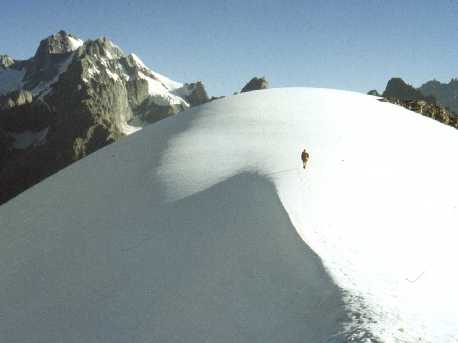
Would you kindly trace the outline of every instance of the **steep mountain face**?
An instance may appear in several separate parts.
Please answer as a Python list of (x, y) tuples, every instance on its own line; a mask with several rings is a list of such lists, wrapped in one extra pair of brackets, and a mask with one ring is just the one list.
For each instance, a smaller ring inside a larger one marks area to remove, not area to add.
[(125, 55), (122, 50), (106, 38), (83, 41), (68, 33), (61, 31), (41, 41), (34, 57), (24, 61), (17, 61), (3, 54), (0, 59), (0, 140), (11, 142), (3, 147), (0, 162), (0, 204), (58, 170), (104, 146), (149, 124), (193, 106), (206, 103), (209, 99), (202, 83), (182, 84), (171, 80), (149, 69), (135, 54)]
[(422, 85), (419, 89), (424, 95), (428, 96), (432, 96), (437, 99), (438, 103), (448, 108), (452, 111), (458, 114), (458, 79), (454, 78), (448, 84), (439, 82), (435, 80), (429, 81)]

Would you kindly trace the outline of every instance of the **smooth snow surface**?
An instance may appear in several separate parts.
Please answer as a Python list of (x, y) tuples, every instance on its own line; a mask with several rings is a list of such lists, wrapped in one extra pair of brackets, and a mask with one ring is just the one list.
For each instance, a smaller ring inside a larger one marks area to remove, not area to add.
[[(297, 88), (250, 92), (205, 104), (166, 119), (89, 156), (0, 207), (0, 341), (11, 342), (452, 342), (458, 341), (458, 283), (455, 265), (457, 258), (458, 187), (457, 130), (370, 96), (341, 91)], [(305, 147), (311, 155), (306, 171), (301, 168), (300, 152)]]

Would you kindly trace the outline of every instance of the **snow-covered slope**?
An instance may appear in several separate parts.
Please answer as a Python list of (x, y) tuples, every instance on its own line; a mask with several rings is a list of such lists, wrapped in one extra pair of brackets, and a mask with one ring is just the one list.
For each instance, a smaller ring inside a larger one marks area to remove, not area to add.
[[(454, 129), (394, 105), (380, 102), (374, 97), (342, 91), (297, 88), (251, 92), (206, 104), (166, 119), (85, 158), (0, 207), (0, 341), (11, 342), (368, 342), (455, 342), (458, 338), (458, 282), (455, 270), (458, 214), (457, 158), (458, 138)], [(311, 156), (306, 170), (301, 169), (300, 152), (305, 147)]]

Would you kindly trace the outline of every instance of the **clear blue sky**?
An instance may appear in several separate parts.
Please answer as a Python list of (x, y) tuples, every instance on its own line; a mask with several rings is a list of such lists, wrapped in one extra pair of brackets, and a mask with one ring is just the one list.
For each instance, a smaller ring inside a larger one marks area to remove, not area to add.
[(202, 79), (212, 95), (229, 94), (240, 89), (247, 80), (256, 75), (265, 75), (272, 87), (295, 86), (313, 86), (363, 91), (375, 88), (382, 90), (391, 76), (399, 76), (417, 86), (427, 80), (435, 78), (443, 82), (458, 75), (458, 0), (318, 0), (314, 1), (296, 0), (126, 0), (119, 1), (78, 0), (20, 0), (7, 2), (0, 10), (0, 53), (6, 53), (15, 58), (27, 58), (33, 55), (40, 39), (63, 29), (84, 39), (108, 36), (127, 53), (134, 52), (151, 68), (178, 81), (187, 82)]

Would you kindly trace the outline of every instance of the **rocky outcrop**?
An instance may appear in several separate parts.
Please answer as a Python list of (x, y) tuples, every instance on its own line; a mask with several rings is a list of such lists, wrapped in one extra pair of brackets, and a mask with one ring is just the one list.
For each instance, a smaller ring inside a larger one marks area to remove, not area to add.
[(442, 123), (453, 127), (458, 129), (458, 116), (444, 107), (436, 104), (433, 104), (424, 100), (404, 100), (396, 98), (389, 97), (381, 100), (382, 101), (387, 101), (392, 103), (406, 108), (410, 110), (431, 118), (436, 120)]
[(394, 98), (402, 100), (424, 100), (430, 103), (436, 103), (434, 97), (426, 96), (424, 95), (418, 90), (412, 86), (406, 83), (400, 78), (393, 78), (388, 81), (385, 91), (383, 92), (382, 96), (386, 98)]
[(33, 100), (33, 96), (31, 92), (29, 91), (21, 90), (17, 90), (19, 91), (14, 91), (5, 96), (0, 96), (0, 110), (5, 110), (10, 109), (16, 107), (23, 106), (27, 104), (31, 104)]
[[(399, 78), (393, 78), (388, 81), (386, 89), (383, 93), (381, 101), (387, 101), (404, 107), (410, 110), (439, 121), (444, 124), (457, 128), (458, 128), (458, 117), (456, 113), (452, 111), (447, 107), (438, 102), (433, 95), (435, 92), (430, 90), (441, 86), (439, 82), (433, 81), (428, 82), (419, 89), (409, 85)], [(374, 95), (376, 94), (369, 94), (377, 91), (371, 91), (367, 94)]]
[(188, 94), (185, 98), (191, 106), (198, 106), (210, 101), (210, 100), (202, 82), (198, 80), (198, 82), (184, 85), (188, 88)]
[(259, 77), (254, 77), (242, 88), (241, 93), (257, 90), (267, 89), (268, 87), (268, 82), (264, 77), (258, 78)]
[(189, 108), (210, 101), (202, 82), (183, 84), (171, 80), (151, 70), (134, 54), (126, 55), (107, 38), (83, 41), (68, 33), (61, 31), (41, 41), (34, 57), (24, 61), (16, 61), (2, 56), (0, 72), (0, 141), (2, 145), (0, 163), (0, 204), (73, 162), (151, 123)]

